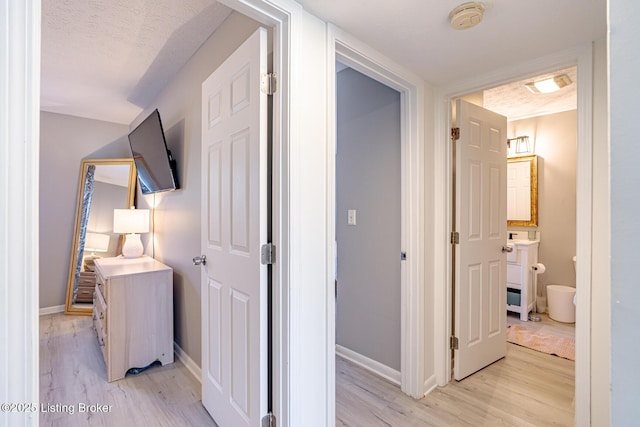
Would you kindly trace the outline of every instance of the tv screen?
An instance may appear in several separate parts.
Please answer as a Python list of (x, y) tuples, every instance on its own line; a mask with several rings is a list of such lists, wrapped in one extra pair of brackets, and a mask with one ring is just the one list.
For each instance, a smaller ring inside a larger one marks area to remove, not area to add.
[(138, 181), (143, 194), (147, 194), (178, 189), (179, 185), (176, 170), (176, 163), (167, 147), (163, 129), (159, 113), (156, 109), (130, 133), (128, 137), (137, 171)]

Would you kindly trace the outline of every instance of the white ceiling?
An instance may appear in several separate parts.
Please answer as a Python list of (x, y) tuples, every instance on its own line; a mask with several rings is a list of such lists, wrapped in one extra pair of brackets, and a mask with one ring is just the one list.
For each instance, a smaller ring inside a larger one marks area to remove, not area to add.
[[(232, 10), (212, 0), (42, 0), (42, 110), (128, 124), (155, 99), (159, 92), (227, 16)], [(606, 0), (490, 0), (483, 2), (486, 12), (479, 26), (466, 30), (453, 30), (448, 23), (449, 12), (464, 0), (298, 0), (302, 5), (314, 14), (341, 27), (385, 55), (413, 70), (435, 87), (562, 50), (606, 36)]]

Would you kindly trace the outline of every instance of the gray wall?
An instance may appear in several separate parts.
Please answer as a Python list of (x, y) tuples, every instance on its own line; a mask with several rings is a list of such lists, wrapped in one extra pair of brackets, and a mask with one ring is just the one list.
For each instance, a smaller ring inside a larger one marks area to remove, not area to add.
[(640, 121), (637, 116), (640, 111), (640, 99), (636, 90), (637, 77), (640, 73), (640, 56), (636, 55), (640, 43), (640, 30), (635, 20), (640, 14), (640, 2), (635, 0), (608, 1), (610, 26), (609, 31), (609, 51), (611, 162), (611, 252), (612, 368), (612, 426), (636, 426), (640, 417), (640, 406), (638, 402), (638, 385), (640, 381), (640, 371), (638, 367), (638, 355), (640, 351), (640, 329), (638, 325), (640, 290), (638, 275), (638, 243), (640, 239), (640, 230), (638, 226), (640, 176), (640, 145), (637, 140), (640, 133)]
[(40, 223), (39, 250), (40, 308), (64, 305), (76, 205), (81, 159), (86, 158), (114, 158), (131, 157), (127, 139), (128, 127), (125, 125), (46, 112), (40, 112), (40, 152), (39, 201)]
[[(345, 69), (337, 74), (337, 98), (336, 223), (338, 263), (337, 331), (336, 340), (338, 344), (396, 370), (400, 370), (400, 193), (400, 94), (393, 90), (351, 69)], [(357, 225), (347, 225), (347, 209), (357, 209)]]
[(143, 237), (145, 252), (174, 269), (174, 331), (176, 343), (200, 366), (201, 360), (201, 269), (192, 265), (192, 258), (200, 254), (201, 230), (201, 92), (202, 82), (241, 44), (258, 28), (257, 22), (237, 13), (232, 13), (165, 88), (158, 97), (132, 124), (132, 129), (154, 109), (159, 108), (168, 146), (176, 160), (181, 190), (145, 196), (138, 194), (138, 208), (155, 206), (153, 216), (155, 241), (151, 243), (151, 233)]
[(575, 109), (565, 112), (510, 122), (508, 126), (510, 138), (517, 136), (526, 135), (535, 140), (535, 152), (538, 156), (538, 187), (539, 225), (537, 229), (542, 234), (539, 250), (539, 259), (547, 268), (546, 272), (539, 276), (539, 286), (545, 286), (549, 284), (560, 284), (575, 287), (575, 274), (572, 258), (576, 253), (576, 175), (577, 113)]

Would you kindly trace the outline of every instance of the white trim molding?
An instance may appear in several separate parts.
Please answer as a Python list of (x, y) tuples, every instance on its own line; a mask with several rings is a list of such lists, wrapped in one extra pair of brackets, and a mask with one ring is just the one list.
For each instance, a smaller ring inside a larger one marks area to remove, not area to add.
[(39, 310), (39, 314), (40, 316), (64, 312), (65, 306), (66, 305), (59, 305), (57, 306), (53, 306), (40, 308)]
[[(327, 170), (328, 187), (327, 215), (330, 223), (326, 245), (328, 251), (333, 257), (335, 232), (335, 166), (336, 144), (336, 60), (400, 92), (401, 96), (401, 249), (407, 253), (407, 259), (401, 266), (401, 390), (414, 398), (421, 398), (424, 394), (425, 356), (424, 273), (425, 239), (424, 230), (425, 218), (424, 175), (424, 82), (420, 77), (384, 56), (330, 23), (328, 27), (327, 72), (328, 85), (327, 98), (328, 117)], [(329, 330), (335, 331), (334, 296), (332, 292), (328, 304), (331, 308)], [(328, 263), (330, 270), (327, 275), (333, 283), (334, 273), (334, 263)]]
[(401, 373), (379, 362), (340, 345), (336, 344), (335, 353), (339, 356), (373, 373), (399, 386), (401, 382)]
[(201, 385), (202, 382), (202, 374), (201, 367), (197, 365), (181, 347), (174, 341), (174, 352), (177, 358), (184, 364), (187, 369)]
[(436, 151), (435, 172), (434, 235), (440, 244), (436, 249), (436, 260), (434, 272), (434, 283), (440, 284), (435, 290), (435, 323), (442, 326), (436, 330), (435, 356), (437, 381), (440, 386), (447, 384), (451, 376), (450, 352), (448, 348), (448, 338), (451, 333), (451, 247), (447, 240), (452, 224), (452, 206), (451, 202), (452, 174), (449, 134), (451, 119), (451, 101), (458, 97), (518, 80), (573, 65), (578, 67), (577, 154), (577, 222), (576, 226), (577, 242), (577, 256), (581, 261), (577, 266), (577, 281), (580, 285), (580, 290), (577, 294), (575, 384), (575, 425), (590, 426), (591, 376), (591, 273), (593, 167), (592, 163), (593, 147), (593, 108), (592, 43), (584, 45), (488, 74), (440, 88), (436, 92), (435, 147)]
[[(0, 403), (20, 403), (33, 404), (37, 409), (39, 402), (39, 339), (38, 335), (39, 323), (38, 315), (39, 299), (39, 247), (38, 240), (39, 202), (39, 108), (40, 86), (40, 36), (41, 8), (39, 0), (0, 0), (0, 175), (0, 233), (3, 237), (0, 242), (0, 348)], [(0, 425), (38, 425), (38, 411), (9, 412), (1, 411), (0, 416)]]

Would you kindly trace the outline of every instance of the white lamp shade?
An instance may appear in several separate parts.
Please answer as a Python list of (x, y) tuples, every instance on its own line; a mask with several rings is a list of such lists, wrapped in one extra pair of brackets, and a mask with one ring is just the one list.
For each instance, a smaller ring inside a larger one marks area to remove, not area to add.
[(86, 235), (84, 248), (88, 251), (97, 252), (106, 252), (109, 247), (110, 236), (106, 234), (87, 232)]
[(114, 209), (114, 213), (113, 232), (120, 234), (143, 233), (149, 232), (149, 209)]

